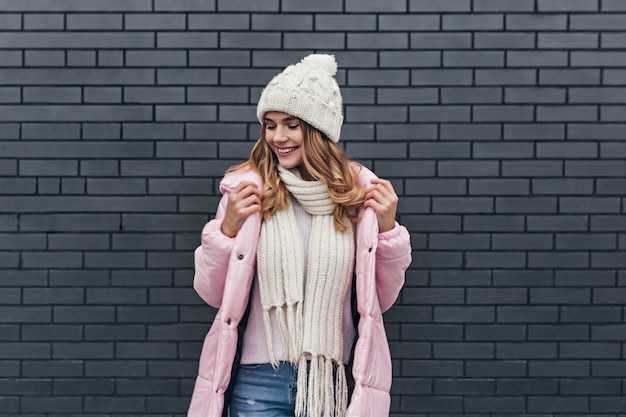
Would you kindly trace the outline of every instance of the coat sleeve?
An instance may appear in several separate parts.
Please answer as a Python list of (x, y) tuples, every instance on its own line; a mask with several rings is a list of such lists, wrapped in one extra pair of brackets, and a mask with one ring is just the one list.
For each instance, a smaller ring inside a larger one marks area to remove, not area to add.
[(203, 227), (201, 235), (201, 245), (195, 249), (194, 256), (195, 272), (193, 286), (198, 295), (208, 304), (216, 308), (220, 307), (222, 300), (229, 263), (230, 257), (234, 244), (235, 238), (231, 238), (223, 234), (221, 230), (221, 226), (228, 198), (228, 192), (222, 196), (219, 204), (215, 219), (211, 220)]
[(378, 234), (378, 244), (376, 254), (376, 287), (382, 312), (388, 311), (395, 302), (405, 282), (405, 273), (412, 260), (411, 253), (410, 236), (406, 228), (396, 222), (395, 227), (389, 231)]

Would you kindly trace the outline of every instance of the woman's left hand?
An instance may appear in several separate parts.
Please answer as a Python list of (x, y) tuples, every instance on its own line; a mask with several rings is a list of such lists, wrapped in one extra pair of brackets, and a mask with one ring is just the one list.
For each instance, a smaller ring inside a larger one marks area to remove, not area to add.
[(372, 186), (367, 189), (365, 198), (364, 207), (371, 207), (375, 212), (377, 216), (379, 227), (379, 232), (385, 232), (395, 228), (395, 220), (398, 202), (398, 198), (390, 181), (378, 178), (371, 180)]

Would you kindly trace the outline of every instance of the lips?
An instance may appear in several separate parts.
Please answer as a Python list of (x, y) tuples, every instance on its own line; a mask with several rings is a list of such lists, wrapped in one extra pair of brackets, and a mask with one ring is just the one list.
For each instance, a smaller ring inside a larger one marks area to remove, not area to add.
[(277, 148), (277, 151), (279, 155), (285, 155), (289, 154), (297, 149), (299, 147), (292, 147), (288, 148)]

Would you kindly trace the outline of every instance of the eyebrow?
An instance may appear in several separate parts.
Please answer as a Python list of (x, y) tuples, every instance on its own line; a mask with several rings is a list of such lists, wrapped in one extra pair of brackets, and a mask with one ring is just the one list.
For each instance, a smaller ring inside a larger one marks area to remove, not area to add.
[[(298, 118), (294, 116), (289, 116), (282, 119), (282, 122), (289, 122), (295, 120), (299, 119)], [(264, 117), (264, 121), (267, 122), (276, 122), (272, 119), (267, 117)]]

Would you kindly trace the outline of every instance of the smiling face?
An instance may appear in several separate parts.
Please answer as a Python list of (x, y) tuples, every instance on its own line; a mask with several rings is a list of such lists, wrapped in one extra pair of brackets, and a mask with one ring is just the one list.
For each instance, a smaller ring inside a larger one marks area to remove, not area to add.
[(280, 165), (284, 168), (289, 169), (298, 168), (304, 180), (312, 178), (307, 171), (303, 163), (303, 153), (304, 135), (302, 127), (302, 122), (298, 118), (282, 112), (271, 111), (266, 113), (264, 117), (265, 140), (276, 156)]

